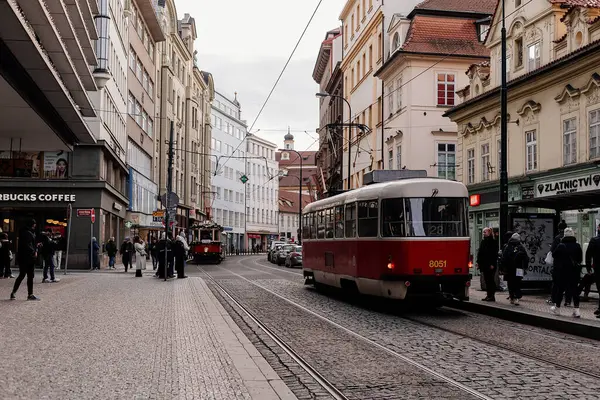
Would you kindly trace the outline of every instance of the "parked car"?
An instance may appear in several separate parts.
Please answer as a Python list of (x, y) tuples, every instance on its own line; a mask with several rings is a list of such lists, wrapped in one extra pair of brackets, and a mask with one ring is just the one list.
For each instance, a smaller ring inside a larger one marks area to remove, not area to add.
[(285, 266), (289, 268), (292, 267), (298, 266), (302, 266), (302, 246), (301, 246), (296, 245), (289, 253), (286, 258), (285, 262)]
[(275, 261), (277, 265), (281, 265), (284, 264), (288, 255), (296, 246), (294, 245), (289, 244), (281, 247), (278, 252), (275, 253)]
[(272, 241), (269, 249), (267, 253), (267, 260), (274, 263), (275, 262), (272, 258), (274, 251), (279, 250), (277, 249), (278, 245), (279, 247), (285, 244), (284, 242), (278, 241)]
[(279, 251), (283, 246), (283, 244), (279, 245), (276, 245), (269, 253), (269, 259), (271, 263), (275, 264), (276, 262), (276, 256)]

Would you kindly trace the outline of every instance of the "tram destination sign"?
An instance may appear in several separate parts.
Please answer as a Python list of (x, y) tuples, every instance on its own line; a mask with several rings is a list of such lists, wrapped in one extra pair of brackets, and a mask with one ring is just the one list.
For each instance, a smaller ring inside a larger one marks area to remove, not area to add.
[(585, 192), (593, 190), (600, 189), (600, 174), (590, 174), (590, 175), (571, 177), (562, 179), (537, 183), (535, 190), (535, 194), (537, 198), (565, 194)]
[(35, 193), (30, 193), (26, 194), (20, 193), (12, 194), (0, 193), (0, 201), (5, 202), (70, 202), (76, 202), (76, 195), (72, 194), (57, 194)]

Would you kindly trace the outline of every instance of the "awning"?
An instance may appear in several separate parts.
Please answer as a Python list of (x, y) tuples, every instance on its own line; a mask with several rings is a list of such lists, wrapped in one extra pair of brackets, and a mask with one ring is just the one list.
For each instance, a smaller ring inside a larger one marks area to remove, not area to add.
[(514, 206), (533, 207), (551, 209), (559, 211), (575, 210), (592, 208), (596, 208), (600, 207), (600, 190), (596, 190), (579, 193), (574, 193), (558, 195), (546, 197), (540, 197), (510, 202), (509, 205)]

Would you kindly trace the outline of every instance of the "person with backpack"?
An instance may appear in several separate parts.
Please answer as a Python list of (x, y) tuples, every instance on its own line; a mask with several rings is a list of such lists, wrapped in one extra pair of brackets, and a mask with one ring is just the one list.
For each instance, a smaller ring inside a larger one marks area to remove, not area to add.
[[(590, 240), (586, 253), (586, 266), (588, 267), (588, 271), (593, 268), (597, 287), (600, 291), (600, 225), (598, 225), (597, 230), (597, 236), (596, 236)], [(600, 317), (600, 298), (598, 308), (594, 313), (598, 319)]]
[(555, 249), (552, 254), (554, 261), (554, 269), (553, 273), (556, 278), (553, 288), (553, 305), (550, 310), (556, 315), (560, 315), (560, 308), (564, 292), (573, 300), (574, 306), (573, 317), (580, 318), (579, 301), (579, 294), (577, 291), (581, 273), (581, 265), (583, 258), (581, 246), (577, 242), (572, 228), (566, 228), (560, 243)]
[(522, 297), (521, 288), (521, 282), (528, 266), (529, 257), (525, 248), (521, 243), (521, 237), (519, 233), (507, 232), (506, 236), (510, 237), (502, 252), (501, 261), (501, 265), (504, 275), (504, 279), (507, 283), (508, 287), (510, 303), (518, 306), (519, 302)]

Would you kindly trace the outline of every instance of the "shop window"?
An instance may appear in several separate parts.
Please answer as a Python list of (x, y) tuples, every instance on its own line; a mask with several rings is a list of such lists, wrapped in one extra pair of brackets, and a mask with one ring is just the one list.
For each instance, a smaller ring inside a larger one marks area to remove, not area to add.
[(367, 201), (362, 201), (358, 203), (358, 237), (376, 237), (378, 228), (377, 229), (378, 213), (378, 202), (375, 200), (371, 200)]

